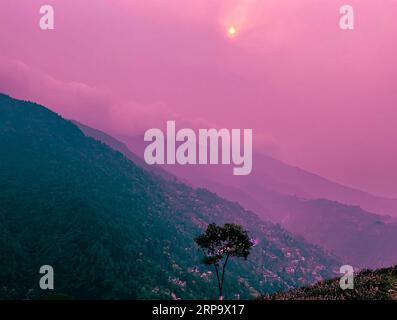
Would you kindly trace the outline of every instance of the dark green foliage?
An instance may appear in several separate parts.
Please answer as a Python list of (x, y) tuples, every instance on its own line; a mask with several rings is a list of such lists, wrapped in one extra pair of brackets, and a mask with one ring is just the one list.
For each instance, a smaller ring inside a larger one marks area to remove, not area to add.
[[(211, 289), (215, 280), (200, 268), (200, 254), (192, 240), (203, 231), (210, 222), (221, 224), (231, 222), (243, 225), (259, 242), (245, 263), (230, 261), (227, 291), (232, 299), (237, 292), (244, 299), (260, 292), (271, 292), (313, 282), (318, 278), (332, 276), (332, 268), (340, 263), (319, 249), (291, 236), (278, 226), (262, 222), (252, 213), (205, 190), (195, 190), (181, 183), (167, 181), (137, 166), (122, 155), (103, 144), (86, 136), (73, 124), (41, 106), (0, 95), (0, 299), (26, 299), (57, 298), (80, 299), (169, 299), (177, 297), (186, 299), (215, 298)], [(55, 290), (50, 293), (38, 289), (39, 267), (46, 264), (53, 266), (55, 273)], [(287, 266), (294, 268), (294, 275), (285, 271)]]
[(203, 260), (204, 264), (214, 266), (218, 284), (219, 294), (219, 298), (223, 300), (223, 290), (224, 278), (226, 270), (226, 267), (230, 257), (240, 257), (246, 260), (254, 243), (248, 236), (247, 232), (242, 226), (234, 224), (226, 224), (222, 227), (213, 223), (209, 225), (204, 233), (196, 238), (195, 241), (199, 247), (204, 251), (204, 258)]
[(195, 240), (198, 246), (204, 250), (206, 261), (210, 258), (214, 258), (214, 262), (208, 264), (213, 264), (219, 262), (224, 256), (239, 257), (247, 258), (253, 245), (253, 241), (248, 237), (248, 233), (240, 225), (232, 224), (225, 224), (224, 227), (218, 226), (214, 223), (207, 226), (207, 228), (204, 234), (198, 236)]
[(281, 300), (397, 300), (397, 267), (376, 270), (375, 271), (365, 270), (357, 274), (354, 279), (354, 289), (350, 290), (341, 290), (338, 278), (333, 280), (323, 281), (311, 286), (291, 290), (287, 292), (275, 294), (271, 296), (268, 295), (263, 297), (264, 299)]

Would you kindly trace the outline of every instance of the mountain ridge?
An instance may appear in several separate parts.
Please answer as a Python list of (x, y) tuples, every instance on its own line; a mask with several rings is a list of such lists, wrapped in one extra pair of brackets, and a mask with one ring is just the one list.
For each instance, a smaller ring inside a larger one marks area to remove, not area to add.
[[(290, 196), (295, 196), (306, 199), (320, 199), (322, 198), (350, 205), (357, 205), (370, 212), (397, 217), (397, 199), (374, 195), (368, 192), (350, 187), (323, 177), (319, 175), (288, 164), (264, 154), (258, 153), (254, 153), (253, 158), (253, 171), (249, 176), (241, 177), (231, 176), (229, 166), (215, 166), (215, 168), (195, 166), (171, 166), (163, 165), (161, 167), (179, 177), (189, 181), (192, 185), (206, 187), (217, 181), (222, 181), (224, 185), (233, 185), (241, 191), (250, 191), (250, 185), (261, 188), (266, 187), (273, 191)], [(143, 137), (139, 136), (121, 136), (115, 138), (124, 142), (132, 152), (138, 155), (142, 155), (145, 147)], [(206, 177), (214, 177), (213, 179)]]
[(48, 264), (54, 266), (56, 281), (55, 294), (76, 299), (182, 299), (215, 298), (213, 275), (200, 262), (201, 254), (194, 245), (194, 239), (211, 221), (220, 224), (231, 222), (243, 225), (258, 242), (247, 262), (232, 260), (225, 285), (226, 296), (233, 299), (237, 293), (244, 299), (266, 292), (272, 292), (311, 283), (334, 275), (340, 263), (338, 259), (315, 246), (293, 236), (275, 224), (262, 221), (253, 213), (204, 189), (193, 189), (178, 181), (169, 181), (142, 169), (124, 156), (103, 143), (86, 136), (77, 126), (42, 106), (0, 95), (0, 147), (8, 152), (0, 153), (0, 186), (3, 191), (0, 196), (0, 261), (0, 298), (40, 298), (44, 293), (37, 287), (40, 265)]
[[(346, 264), (350, 264), (357, 268), (377, 268), (390, 266), (397, 262), (397, 252), (393, 249), (397, 241), (397, 225), (390, 216), (385, 216), (365, 211), (358, 205), (342, 203), (337, 201), (324, 198), (307, 199), (299, 197), (288, 192), (280, 192), (275, 189), (278, 179), (266, 177), (263, 181), (256, 182), (262, 177), (236, 177), (231, 175), (229, 167), (215, 166), (196, 167), (192, 166), (149, 166), (144, 163), (145, 168), (154, 172), (158, 170), (170, 170), (176, 179), (182, 180), (195, 187), (204, 187), (226, 199), (240, 203), (246, 208), (255, 212), (264, 220), (270, 220), (279, 224), (295, 235), (302, 236), (311, 243), (316, 244), (340, 257)], [(80, 128), (89, 135), (105, 142), (122, 152), (129, 151), (125, 154), (128, 158), (131, 153), (135, 159), (140, 157), (131, 151), (128, 146), (123, 143), (123, 151), (119, 147), (120, 141), (108, 135), (105, 141), (99, 131), (90, 131), (87, 126)], [(286, 165), (272, 158), (272, 169), (276, 166), (286, 169)], [(256, 159), (256, 165), (263, 168)], [(253, 174), (260, 174), (255, 168)], [(286, 177), (290, 176), (288, 172), (283, 174)], [(277, 168), (278, 176), (282, 170)], [(138, 147), (143, 142), (137, 142)], [(191, 176), (188, 172), (195, 172)], [(266, 185), (270, 181), (271, 186)]]

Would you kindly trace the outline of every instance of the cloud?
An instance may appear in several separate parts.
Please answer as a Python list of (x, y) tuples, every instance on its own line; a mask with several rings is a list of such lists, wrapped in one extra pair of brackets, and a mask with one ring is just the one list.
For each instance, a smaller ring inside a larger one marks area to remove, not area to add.
[(40, 103), (67, 118), (72, 118), (77, 115), (85, 119), (90, 118), (94, 113), (101, 114), (104, 118), (108, 110), (108, 106), (111, 102), (108, 94), (100, 90), (78, 82), (64, 82), (54, 78), (53, 77), (27, 65), (21, 61), (15, 60), (0, 56), (0, 90), (16, 98), (28, 100)]
[[(0, 10), (0, 36), (3, 40), (1, 54), (24, 62), (2, 58), (0, 69), (0, 90), (17, 97), (37, 101), (67, 117), (76, 119), (115, 135), (131, 135), (149, 128), (164, 126), (165, 120), (176, 120), (178, 127), (252, 128), (254, 132), (254, 145), (272, 153), (277, 152), (281, 160), (323, 175), (337, 181), (378, 193), (396, 196), (396, 173), (397, 154), (393, 142), (397, 132), (395, 121), (397, 115), (396, 64), (397, 47), (395, 43), (397, 21), (393, 16), (397, 8), (396, 0), (384, 0), (380, 6), (372, 0), (350, 0), (349, 4), (355, 8), (356, 27), (353, 33), (339, 30), (339, 8), (344, 2), (307, 0), (217, 0), (146, 0), (98, 0), (75, 1), (50, 0), (56, 7), (56, 31), (48, 33), (37, 28), (39, 0), (12, 0)], [(229, 24), (236, 24), (238, 34), (231, 39), (226, 32)], [(63, 79), (76, 79), (72, 83)]]
[(20, 61), (0, 56), (0, 91), (16, 98), (40, 103), (68, 119), (74, 119), (91, 126), (118, 135), (130, 135), (139, 134), (149, 128), (159, 126), (171, 119), (183, 122), (180, 116), (172, 112), (164, 103), (142, 104), (132, 101), (122, 101), (113, 96), (105, 89), (96, 88), (80, 82), (70, 82), (62, 81), (31, 67)]
[[(161, 102), (149, 104), (142, 104), (135, 101), (123, 101), (115, 97), (111, 93), (104, 89), (95, 88), (83, 83), (74, 81), (70, 82), (62, 81), (51, 76), (20, 61), (0, 56), (0, 92), (11, 95), (15, 98), (32, 101), (41, 104), (68, 119), (72, 119), (117, 136), (140, 136), (147, 130), (151, 128), (160, 128), (164, 130), (168, 120), (175, 120), (178, 128), (191, 128), (195, 130), (202, 128), (213, 128), (220, 129), (224, 126), (209, 121), (203, 118), (192, 119), (183, 117), (170, 109), (166, 104)], [(255, 149), (275, 156), (279, 151), (279, 147), (274, 138), (258, 132), (254, 138)]]

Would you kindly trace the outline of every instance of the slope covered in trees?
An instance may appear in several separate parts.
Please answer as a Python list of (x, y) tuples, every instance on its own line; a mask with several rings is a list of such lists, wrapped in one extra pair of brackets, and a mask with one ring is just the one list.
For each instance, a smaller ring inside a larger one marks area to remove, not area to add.
[[(397, 262), (397, 253), (395, 249), (397, 241), (397, 221), (391, 217), (368, 212), (357, 206), (329, 200), (332, 196), (321, 199), (305, 199), (281, 190), (272, 190), (276, 186), (263, 171), (267, 173), (272, 172), (278, 176), (283, 176), (285, 181), (298, 183), (304, 185), (303, 181), (307, 181), (310, 187), (316, 180), (322, 186), (320, 178), (267, 157), (254, 158), (254, 170), (251, 175), (242, 177), (231, 175), (229, 167), (215, 166), (149, 166), (123, 143), (116, 139), (98, 130), (93, 129), (79, 123), (76, 123), (85, 134), (105, 143), (142, 167), (167, 179), (173, 180), (178, 179), (190, 185), (203, 187), (229, 200), (239, 202), (244, 208), (254, 211), (262, 220), (278, 223), (285, 229), (295, 235), (304, 237), (308, 242), (318, 245), (327, 251), (332, 252), (345, 263), (361, 269), (375, 269), (392, 266)], [(141, 146), (137, 148), (129, 144), (132, 150), (143, 148), (143, 138), (134, 139), (134, 145)], [(169, 173), (165, 169), (175, 173), (177, 177)], [(143, 152), (134, 151), (142, 156)]]
[(256, 215), (203, 189), (196, 190), (176, 181), (169, 181), (140, 168), (120, 153), (100, 142), (86, 136), (73, 124), (42, 106), (0, 95), (0, 298), (40, 298), (45, 294), (38, 288), (39, 268), (43, 265), (53, 265), (55, 272), (55, 289), (50, 295), (59, 297), (101, 299), (216, 298), (213, 276), (199, 262), (202, 257), (193, 240), (210, 223), (236, 223), (244, 226), (257, 243), (247, 262), (231, 261), (225, 290), (225, 298), (249, 298), (260, 292), (273, 292), (303, 285), (325, 278), (330, 278), (340, 264), (337, 259), (318, 248), (294, 237), (277, 225), (261, 221)]

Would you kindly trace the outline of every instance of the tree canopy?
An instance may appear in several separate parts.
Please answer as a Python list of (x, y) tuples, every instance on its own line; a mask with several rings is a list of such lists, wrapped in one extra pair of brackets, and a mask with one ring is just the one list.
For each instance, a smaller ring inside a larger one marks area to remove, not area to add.
[(219, 295), (221, 301), (223, 298), (223, 286), (226, 267), (230, 257), (238, 257), (246, 259), (248, 258), (251, 249), (255, 242), (249, 238), (248, 233), (242, 226), (235, 224), (226, 224), (222, 227), (213, 223), (209, 225), (204, 233), (196, 238), (195, 241), (199, 247), (203, 250), (204, 256), (203, 263), (207, 265), (214, 265), (218, 283)]

